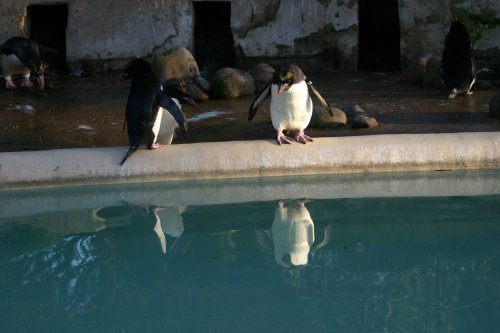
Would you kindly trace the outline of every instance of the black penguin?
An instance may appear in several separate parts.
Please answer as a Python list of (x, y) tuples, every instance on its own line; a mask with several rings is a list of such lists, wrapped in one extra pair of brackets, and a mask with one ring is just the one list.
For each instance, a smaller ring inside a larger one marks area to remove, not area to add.
[(126, 66), (118, 81), (132, 80), (129, 94), (127, 99), (125, 124), (127, 128), (130, 147), (127, 153), (120, 164), (121, 165), (142, 145), (146, 145), (148, 149), (155, 149), (159, 147), (155, 142), (155, 135), (153, 129), (160, 107), (166, 109), (172, 116), (180, 127), (185, 131), (187, 130), (187, 123), (185, 118), (178, 106), (162, 89), (161, 83), (154, 74), (151, 66), (147, 61), (140, 59), (132, 59)]
[(309, 124), (312, 114), (313, 104), (310, 95), (311, 92), (328, 111), (332, 117), (333, 112), (330, 106), (320, 93), (306, 77), (302, 70), (296, 65), (286, 63), (277, 71), (275, 71), (273, 78), (255, 98), (250, 107), (248, 115), (249, 122), (253, 119), (259, 107), (267, 97), (271, 96), (270, 112), (273, 125), (277, 132), (277, 140), (279, 144), (286, 143), (290, 143), (291, 139), (284, 135), (282, 131), (296, 131), (295, 141), (305, 143), (312, 140), (310, 137), (304, 134), (304, 130)]
[(456, 20), (451, 25), (448, 33), (445, 39), (445, 43), (441, 61), (441, 76), (448, 93), (450, 100), (457, 95), (467, 95), (472, 94), (471, 89), (475, 81), (475, 70), (474, 66), (473, 53), (470, 36), (465, 26), (460, 21)]
[(23, 75), (22, 87), (32, 87), (33, 85), (30, 81), (30, 75), (33, 75), (41, 91), (44, 90), (44, 73), (47, 67), (47, 65), (41, 58), (38, 44), (30, 40), (23, 37), (12, 37), (0, 46), (0, 65), (2, 72), (2, 74), (6, 81), (6, 89), (12, 89), (17, 87), (12, 80), (12, 75)]

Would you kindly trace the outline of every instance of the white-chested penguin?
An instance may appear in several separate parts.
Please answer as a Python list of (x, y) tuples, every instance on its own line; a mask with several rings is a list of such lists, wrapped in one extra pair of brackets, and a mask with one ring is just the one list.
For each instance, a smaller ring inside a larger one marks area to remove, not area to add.
[(475, 69), (473, 57), (473, 53), (470, 36), (465, 26), (460, 21), (456, 20), (451, 25), (448, 33), (445, 39), (445, 43), (441, 61), (441, 76), (448, 93), (448, 97), (451, 99), (458, 95), (467, 95), (472, 94), (471, 89), (475, 81)]
[(277, 140), (279, 144), (286, 143), (290, 143), (290, 138), (286, 136), (283, 132), (295, 131), (295, 141), (305, 143), (313, 140), (304, 133), (304, 129), (308, 126), (312, 116), (313, 104), (310, 95), (310, 91), (328, 111), (333, 117), (333, 112), (330, 106), (319, 92), (306, 77), (301, 69), (297, 65), (285, 63), (274, 75), (272, 79), (256, 97), (250, 107), (248, 116), (249, 122), (253, 119), (259, 107), (267, 97), (271, 96), (270, 112), (272, 123), (277, 132)]
[[(153, 132), (155, 133), (156, 137), (154, 142), (161, 145), (168, 145), (172, 143), (175, 130), (178, 126), (176, 121), (169, 112), (162, 112), (165, 110), (160, 106), (153, 128)], [(170, 79), (162, 83), (162, 91), (173, 100), (181, 111), (182, 109), (182, 104), (187, 104), (193, 107), (197, 105), (191, 97), (185, 81), (177, 79)]]
[(2, 74), (6, 82), (6, 89), (12, 89), (17, 87), (12, 80), (12, 75), (22, 75), (23, 79), (20, 86), (29, 88), (33, 86), (30, 80), (30, 75), (33, 75), (41, 91), (44, 90), (44, 73), (47, 67), (46, 63), (42, 61), (39, 49), (39, 45), (33, 41), (23, 37), (12, 37), (0, 46), (0, 67), (2, 71)]
[(168, 111), (179, 125), (183, 131), (187, 131), (187, 123), (184, 115), (177, 105), (162, 89), (161, 83), (154, 74), (151, 66), (147, 61), (140, 59), (132, 59), (125, 67), (119, 81), (132, 80), (129, 94), (127, 99), (125, 124), (127, 128), (130, 147), (127, 153), (120, 164), (121, 166), (141, 145), (146, 145), (148, 149), (154, 149), (158, 148), (162, 145), (156, 142), (157, 134), (153, 130), (158, 113), (161, 107)]

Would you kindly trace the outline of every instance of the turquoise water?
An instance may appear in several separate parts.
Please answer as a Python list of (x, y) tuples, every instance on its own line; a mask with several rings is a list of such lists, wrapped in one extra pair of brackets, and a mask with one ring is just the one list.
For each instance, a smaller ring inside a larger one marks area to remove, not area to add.
[[(380, 193), (383, 197), (345, 197), (346, 193), (338, 193), (337, 198), (316, 198), (305, 200), (299, 189), (285, 195), (280, 187), (273, 195), (262, 194), (260, 201), (244, 201), (246, 192), (236, 185), (235, 189), (193, 188), (171, 191), (165, 184), (147, 184), (145, 196), (140, 186), (74, 188), (0, 193), (3, 204), (0, 224), (0, 332), (346, 332), (496, 332), (500, 326), (500, 195), (390, 196), (391, 190)], [(268, 184), (249, 184), (266, 188), (262, 193), (275, 192)], [(234, 198), (226, 203), (217, 202), (224, 196)], [(235, 192), (242, 192), (243, 199), (236, 200)], [(271, 199), (280, 193), (288, 199)], [(159, 194), (167, 204), (159, 205)]]

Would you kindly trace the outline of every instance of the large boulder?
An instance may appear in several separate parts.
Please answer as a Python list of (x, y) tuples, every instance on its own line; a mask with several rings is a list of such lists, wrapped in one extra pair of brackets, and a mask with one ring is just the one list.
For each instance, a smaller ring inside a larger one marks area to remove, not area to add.
[(193, 79), (200, 76), (199, 68), (196, 61), (190, 51), (185, 48), (177, 48), (163, 55), (157, 56), (153, 61), (153, 67), (157, 75), (162, 81), (170, 79)]
[(249, 96), (255, 94), (255, 83), (252, 77), (249, 73), (233, 68), (222, 68), (215, 73), (212, 79), (210, 93), (211, 97), (219, 99), (232, 98), (237, 98), (243, 96)]
[(345, 110), (350, 124), (353, 129), (358, 128), (373, 128), (378, 126), (378, 123), (376, 119), (368, 114), (358, 105), (353, 105), (355, 106), (347, 107)]
[(498, 119), (500, 119), (500, 92), (499, 92), (495, 94), (490, 101), (489, 106), (490, 114), (494, 117)]
[(426, 67), (428, 61), (433, 55), (426, 53), (415, 56), (413, 59), (411, 59), (407, 67), (405, 68), (400, 77), (400, 82), (406, 84), (421, 84), (423, 81), (426, 74)]
[(257, 65), (249, 72), (253, 78), (255, 83), (256, 91), (259, 92), (271, 81), (275, 71), (275, 69), (271, 66), (265, 63), (261, 63)]
[(337, 127), (344, 126), (347, 122), (347, 118), (345, 113), (341, 110), (337, 108), (332, 108), (333, 114), (333, 118), (324, 106), (315, 103), (313, 106), (313, 111), (312, 115), (311, 120), (308, 127), (313, 128), (320, 128), (320, 129), (324, 128)]

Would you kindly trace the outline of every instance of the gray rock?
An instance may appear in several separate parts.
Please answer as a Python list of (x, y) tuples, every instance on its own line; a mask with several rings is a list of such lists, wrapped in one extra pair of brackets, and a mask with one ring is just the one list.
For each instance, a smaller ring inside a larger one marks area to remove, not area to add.
[(152, 64), (156, 74), (162, 81), (170, 79), (193, 79), (200, 76), (199, 69), (195, 59), (187, 48), (177, 48), (163, 55), (159, 55), (154, 59)]
[(202, 77), (196, 77), (194, 80), (194, 81), (198, 87), (202, 89), (203, 91), (208, 92), (210, 91), (210, 82)]
[(500, 92), (499, 92), (495, 94), (490, 101), (489, 106), (490, 114), (494, 117), (498, 119), (500, 119)]
[(196, 102), (203, 102), (209, 100), (209, 95), (194, 82), (189, 81), (187, 85), (188, 90), (190, 94), (190, 97)]
[(270, 82), (274, 74), (275, 70), (273, 67), (265, 63), (261, 63), (257, 65), (249, 72), (252, 77), (253, 77), (255, 84), (256, 91), (259, 92)]
[(409, 64), (402, 73), (400, 77), (400, 82), (406, 84), (421, 84), (425, 78), (426, 72), (426, 68), (428, 60), (433, 56), (427, 53), (417, 55), (417, 56), (410, 60)]
[(255, 92), (255, 84), (253, 78), (248, 72), (244, 72), (238, 69), (232, 68), (222, 68), (215, 73), (211, 83), (211, 94), (215, 98), (237, 98), (243, 96), (252, 96)]
[(332, 108), (333, 113), (333, 117), (329, 114), (325, 107), (319, 104), (314, 104), (313, 109), (312, 117), (308, 127), (311, 128), (320, 128), (318, 129), (333, 127), (337, 127), (344, 126), (347, 122), (347, 117), (345, 113), (341, 110), (337, 108)]
[(378, 123), (376, 119), (368, 114), (358, 105), (354, 105), (345, 109), (346, 115), (347, 113), (348, 121), (352, 128), (373, 128), (378, 126)]

